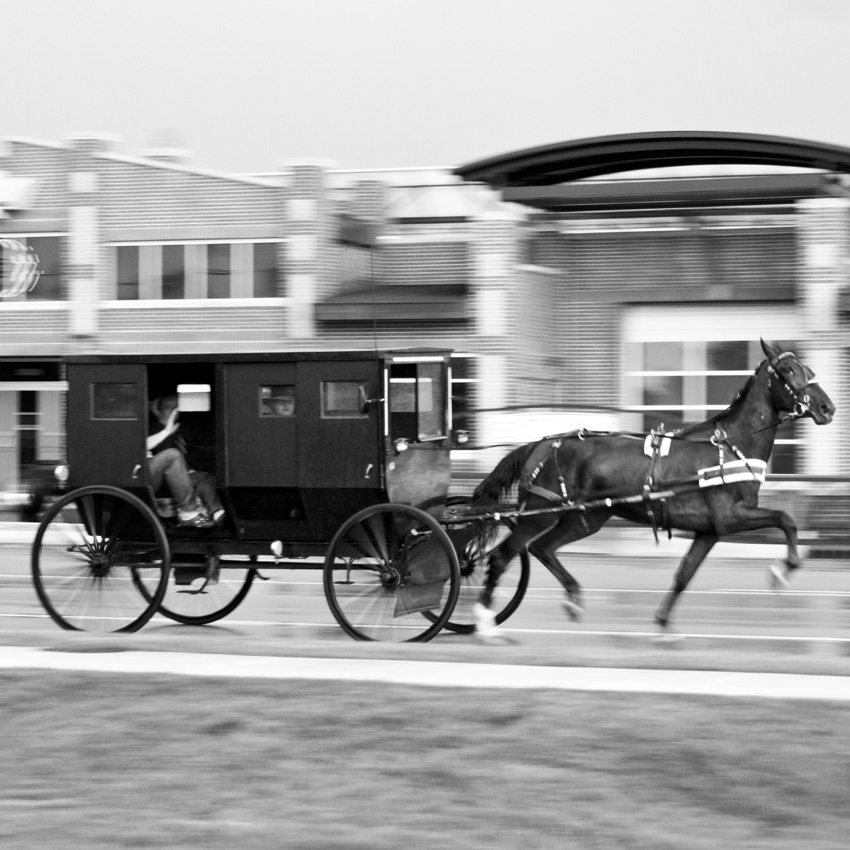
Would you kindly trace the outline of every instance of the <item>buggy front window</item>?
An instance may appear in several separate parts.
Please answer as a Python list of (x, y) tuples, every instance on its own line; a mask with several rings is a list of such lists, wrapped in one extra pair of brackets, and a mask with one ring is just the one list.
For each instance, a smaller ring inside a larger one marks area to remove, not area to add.
[(395, 363), (391, 364), (389, 377), (390, 393), (389, 403), (391, 439), (404, 438), (411, 441), (425, 441), (441, 439), (447, 435), (445, 385), (446, 367), (444, 361), (439, 362)]

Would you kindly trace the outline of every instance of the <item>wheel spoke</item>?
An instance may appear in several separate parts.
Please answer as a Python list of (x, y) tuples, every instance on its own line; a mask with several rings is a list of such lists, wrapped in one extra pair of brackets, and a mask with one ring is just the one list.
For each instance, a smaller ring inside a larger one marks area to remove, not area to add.
[(444, 531), (430, 515), (409, 506), (379, 505), (360, 512), (344, 524), (331, 543), (325, 563), (325, 591), (331, 609), (340, 625), (353, 637), (369, 640), (396, 641), (428, 640), (439, 631), (454, 606), (459, 590), (459, 577), (454, 549)]
[[(93, 631), (134, 631), (151, 617), (164, 593), (168, 574), (168, 545), (159, 521), (148, 507), (134, 496), (116, 488), (87, 487), (64, 496), (48, 511), (38, 529), (33, 547), (32, 562), (33, 580), (41, 602), (52, 618), (65, 628)], [(150, 574), (147, 594), (140, 593), (132, 566), (137, 565)]]

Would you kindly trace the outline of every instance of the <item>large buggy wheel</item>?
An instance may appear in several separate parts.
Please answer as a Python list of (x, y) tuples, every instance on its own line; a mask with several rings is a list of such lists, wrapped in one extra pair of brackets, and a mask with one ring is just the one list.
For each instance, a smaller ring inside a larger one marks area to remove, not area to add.
[[(218, 557), (210, 556), (202, 563), (181, 563), (173, 565), (169, 582), (164, 596), (158, 607), (159, 613), (172, 620), (187, 625), (207, 625), (228, 616), (240, 605), (247, 595), (257, 574), (256, 568), (219, 568)], [(139, 575), (139, 589), (147, 598), (152, 599), (155, 588), (149, 586), (144, 577)]]
[[(450, 525), (448, 533), (458, 553), (461, 582), (459, 598), (451, 617), (445, 624), (445, 628), (457, 633), (468, 634), (474, 632), (473, 606), (478, 601), (487, 573), (489, 555), (511, 531), (510, 520), (501, 519), (499, 532), (483, 546), (479, 532), (480, 524), (473, 519), (468, 523)], [(527, 550), (516, 557), (501, 576), (492, 601), (492, 607), (497, 625), (505, 622), (518, 608), (527, 590), (530, 577), (530, 559)], [(447, 508), (469, 505), (468, 497), (457, 496), (447, 499)]]
[[(166, 591), (170, 564), (169, 546), (159, 519), (145, 503), (131, 493), (110, 486), (88, 486), (64, 495), (48, 510), (38, 528), (32, 548), (31, 567), (36, 592), (47, 613), (64, 629), (103, 632), (134, 632), (146, 623), (156, 611)], [(149, 591), (145, 594), (139, 592), (140, 579)]]
[(457, 600), (460, 585), (459, 566), (454, 546), (437, 520), (418, 508), (403, 505), (383, 504), (364, 509), (347, 520), (334, 536), (326, 556), (324, 567), (324, 588), (327, 601), (336, 620), (350, 636), (363, 640), (407, 642), (426, 641), (434, 637), (448, 620)]

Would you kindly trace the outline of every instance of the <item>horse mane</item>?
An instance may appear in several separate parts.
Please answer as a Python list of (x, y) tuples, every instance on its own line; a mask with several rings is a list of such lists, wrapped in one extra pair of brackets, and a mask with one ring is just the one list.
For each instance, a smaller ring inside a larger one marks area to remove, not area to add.
[(761, 366), (761, 363), (754, 373), (750, 375), (746, 382), (737, 392), (733, 400), (724, 410), (720, 411), (703, 421), (684, 428), (677, 432), (677, 436), (684, 437), (697, 432), (703, 429), (708, 425), (712, 425), (732, 414), (744, 402), (750, 389), (756, 380), (758, 372)]
[(491, 505), (496, 504), (507, 494), (518, 479), (529, 456), (539, 441), (535, 441), (518, 447), (503, 457), (494, 469), (476, 488), (472, 497), (472, 503), (478, 505)]

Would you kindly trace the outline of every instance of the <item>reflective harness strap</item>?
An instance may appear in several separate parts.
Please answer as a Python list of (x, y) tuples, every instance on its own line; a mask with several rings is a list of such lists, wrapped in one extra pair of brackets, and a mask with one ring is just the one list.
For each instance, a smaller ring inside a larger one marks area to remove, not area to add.
[(757, 475), (751, 466), (748, 458), (733, 444), (729, 443), (728, 436), (724, 430), (718, 426), (713, 435), (710, 442), (718, 448), (718, 462), (721, 472), (720, 471), (721, 482), (726, 483), (723, 473), (724, 467), (724, 456), (723, 445), (727, 446), (732, 453), (743, 463), (754, 480), (757, 480)]
[(670, 440), (666, 434), (663, 423), (658, 429), (652, 429), (645, 445), (645, 452), (650, 449), (650, 463), (643, 487), (643, 498), (646, 512), (656, 543), (658, 542), (658, 525), (653, 508), (653, 501), (660, 501), (662, 514), (662, 526), (666, 521), (668, 539), (672, 538), (672, 532), (667, 511), (666, 499), (651, 499), (654, 491), (654, 478), (658, 459), (661, 454), (665, 439)]

